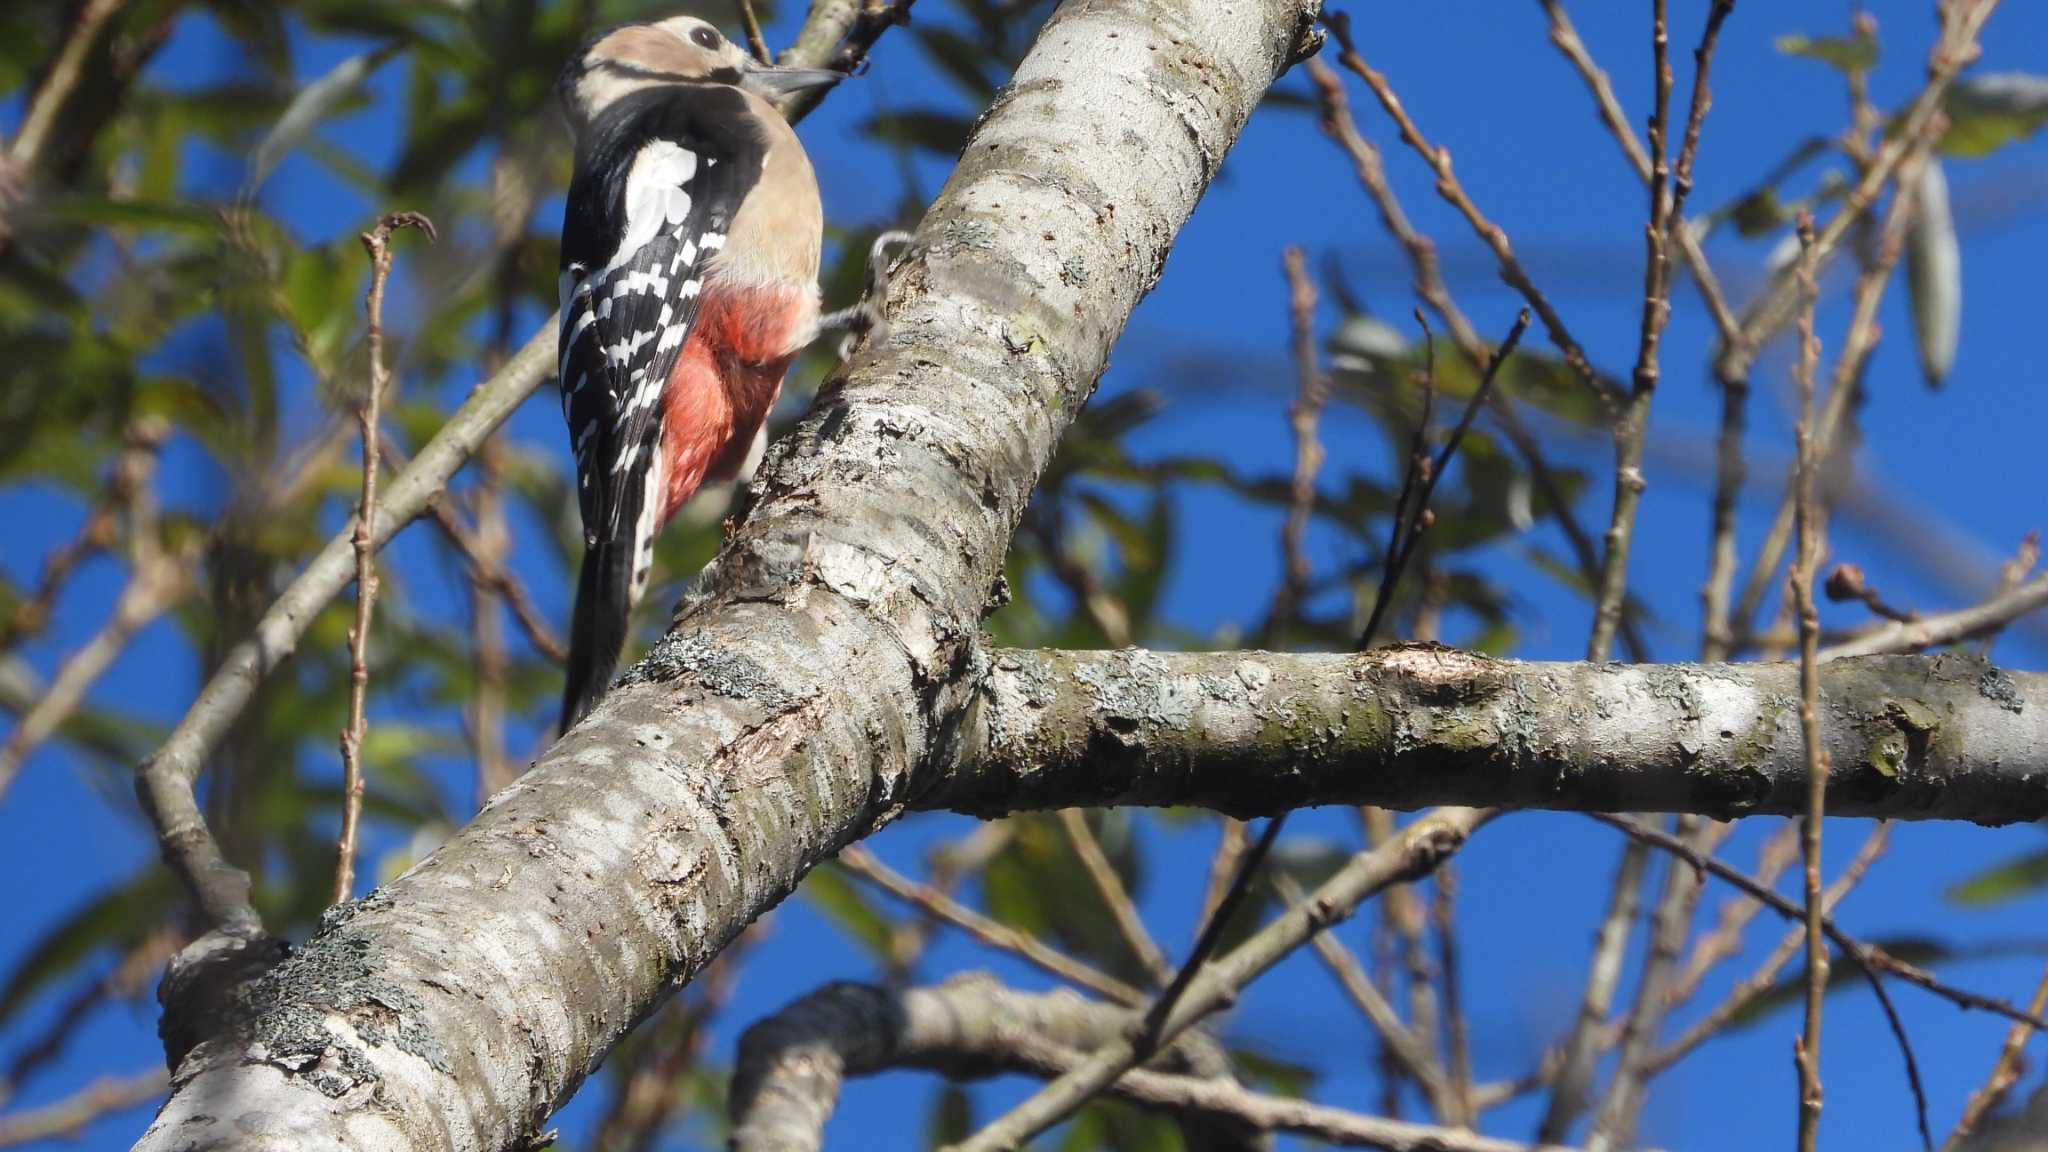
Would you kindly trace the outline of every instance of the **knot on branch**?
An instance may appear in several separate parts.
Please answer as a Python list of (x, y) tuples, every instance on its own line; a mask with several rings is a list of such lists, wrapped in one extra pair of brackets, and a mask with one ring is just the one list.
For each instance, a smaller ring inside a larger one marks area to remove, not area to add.
[(171, 957), (157, 991), (160, 1006), (159, 1037), (164, 1046), (167, 1067), (174, 1072), (187, 1053), (198, 1044), (221, 1033), (238, 1020), (250, 986), (290, 956), (290, 944), (254, 926), (233, 926), (208, 931)]

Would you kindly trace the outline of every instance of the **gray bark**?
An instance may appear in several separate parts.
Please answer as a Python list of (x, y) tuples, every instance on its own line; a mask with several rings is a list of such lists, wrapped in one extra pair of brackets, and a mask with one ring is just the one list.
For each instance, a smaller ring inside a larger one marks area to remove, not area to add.
[[(818, 1152), (844, 1079), (904, 1067), (929, 1069), (956, 1080), (975, 1080), (1008, 1073), (1054, 1075), (1062, 1069), (1047, 1053), (1069, 1058), (1117, 1038), (1140, 1019), (1140, 1013), (1128, 1007), (1088, 1000), (1069, 990), (1030, 994), (1009, 989), (985, 973), (967, 973), (936, 987), (896, 991), (849, 982), (827, 985), (752, 1026), (741, 1039), (731, 1091), (732, 1152)], [(1153, 1058), (1150, 1067), (1232, 1085), (1229, 1061), (1220, 1044), (1203, 1034), (1190, 1032)], [(1220, 1124), (1211, 1115), (1183, 1131), (1191, 1152), (1271, 1148), (1271, 1140), (1242, 1125)]]
[[(1806, 787), (1796, 664), (1648, 665), (1518, 662), (1431, 646), (1405, 646), (1359, 656), (1327, 654), (998, 651), (972, 719), (966, 764), (915, 799), (916, 806), (990, 815), (1026, 809), (1119, 805), (1187, 805), (1247, 818), (1317, 804), (1509, 806), (1617, 812), (1676, 811), (1723, 817), (1804, 812)], [(2048, 674), (2007, 672), (1972, 658), (1861, 657), (1822, 664), (1823, 728), (1831, 760), (1827, 811), (1832, 815), (1958, 819), (1994, 825), (2048, 817)]]
[(888, 335), (864, 349), (760, 470), (761, 501), (662, 643), (594, 713), (435, 855), (366, 899), (335, 910), (315, 939), (248, 989), (241, 1027), (198, 1045), (176, 1070), (171, 1097), (138, 1149), (494, 1149), (520, 1147), (622, 1035), (827, 854), (887, 821), (946, 762), (983, 663), (975, 642), (1011, 533), (1059, 437), (1092, 390), (1129, 311), (1159, 276), (1172, 241), (1264, 90), (1306, 44), (1314, 6), (1306, 0), (1094, 0), (1062, 6), (985, 118), (891, 283)]

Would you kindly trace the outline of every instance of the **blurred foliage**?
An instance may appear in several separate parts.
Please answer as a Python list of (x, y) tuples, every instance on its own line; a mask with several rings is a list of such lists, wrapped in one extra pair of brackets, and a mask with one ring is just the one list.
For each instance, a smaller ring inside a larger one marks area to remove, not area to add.
[[(91, 698), (29, 771), (66, 760), (140, 829), (126, 777), (213, 665), (351, 512), (358, 478), (349, 408), (362, 387), (365, 262), (355, 233), (383, 210), (417, 209), (439, 224), (439, 244), (402, 240), (388, 323), (400, 393), (386, 408), (399, 450), (417, 452), (454, 404), (555, 307), (555, 218), (570, 159), (550, 94), (557, 67), (592, 28), (677, 8), (667, 0), (132, 0), (93, 45), (43, 154), (0, 189), (0, 483), (69, 523), (100, 498), (126, 430), (147, 417), (171, 422), (162, 534), (198, 545), (199, 580), (165, 625), (191, 669), (156, 700)], [(1196, 632), (1165, 611), (1196, 493), (1243, 502), (1277, 527), (1292, 501), (1291, 477), (1157, 447), (1183, 393), (1169, 387), (1120, 390), (1085, 408), (1039, 491), (1006, 569), (1012, 598), (987, 625), (1007, 645), (1224, 647), (1256, 634), (1277, 647), (1345, 649), (1370, 607), (1401, 464), (1432, 393), (1433, 437), (1454, 421), (1478, 377), (1448, 344), (1370, 314), (1333, 265), (1324, 276), (1323, 351), (1332, 404), (1368, 419), (1382, 443), (1338, 449), (1315, 491), (1307, 595), (1289, 619), (1245, 603), (1225, 628)], [(425, 521), (388, 553), (374, 636), (366, 808), (376, 878), (410, 866), (475, 809), (480, 724), (499, 725), (514, 769), (547, 739), (558, 675), (494, 595), (471, 587), (463, 555)], [(254, 873), (259, 908), (274, 931), (305, 935), (326, 903), (339, 799), (335, 745), (346, 712), (348, 600), (322, 611), (292, 660), (271, 673), (203, 780), (203, 803), (228, 855)], [(1503, 554), (1585, 592), (1522, 454), (1482, 420), (1441, 488), (1420, 569), (1397, 590), (1396, 629), (1503, 653), (1518, 640), (1513, 598), (1497, 578)], [(1051, 0), (929, 0), (891, 45), (940, 78), (912, 107), (876, 103), (859, 125), (879, 169), (906, 173), (894, 218), (830, 221), (827, 307), (852, 302), (870, 238), (922, 211), (916, 162), (949, 162), (1051, 7)], [(1148, 978), (1050, 816), (1019, 816), (961, 887), (990, 913), (1135, 984)], [(663, 1134), (717, 1141), (726, 1054), (702, 1049), (710, 994), (693, 988), (635, 1034), (609, 1064), (603, 1148), (646, 1148)], [(560, 440), (503, 434), (445, 497), (465, 522), (502, 515), (515, 569), (540, 604), (563, 613), (577, 533)], [(150, 864), (47, 928), (0, 979), (0, 1030), (34, 1004), (73, 996), (163, 929), (188, 929), (174, 882)], [(1973, 157), (2036, 131), (2048, 116), (2041, 80), (2009, 76), (1961, 85), (1949, 102), (1950, 152)], [(16, 0), (0, 8), (0, 88), (34, 101), (77, 7), (71, 0)], [(1526, 348), (1504, 370), (1499, 389), (1542, 428), (1598, 430), (1606, 412), (1561, 360)], [(909, 916), (829, 867), (808, 881), (805, 896), (883, 969), (896, 969)], [(708, 493), (663, 539), (642, 635), (658, 631), (678, 593), (717, 547), (727, 493)], [(1788, 182), (1830, 152), (1825, 142), (1802, 149), (1702, 225), (1732, 220), (1745, 236), (1780, 232), (1798, 209), (1839, 195), (1838, 183), (1799, 193)], [(1158, 830), (1193, 816), (1109, 812), (1088, 817), (1125, 889), (1145, 894)], [(1065, 1128), (1059, 1148), (1178, 1148), (1173, 1124), (1106, 1102)], [(32, 633), (0, 656), (0, 708), (18, 717), (63, 653)], [(1233, 386), (1272, 412), (1257, 434), (1282, 437), (1295, 372), (1277, 358)], [(1356, 846), (1302, 839), (1285, 843), (1273, 862), (1307, 887)], [(934, 1147), (973, 1127), (974, 1099), (950, 1085), (936, 1090), (923, 1130)], [(1957, 900), (1987, 902), (2048, 882), (2037, 856), (1958, 888)], [(1253, 1083), (1302, 1093), (1315, 1072), (1237, 1045), (1233, 1056)], [(1789, 37), (1779, 47), (1847, 70), (1870, 67), (1874, 43)], [(798, 413), (833, 362), (821, 347), (793, 375), (780, 420)], [(1545, 487), (1576, 506), (1594, 478), (1553, 464)], [(635, 1077), (671, 1084), (663, 1108), (644, 1113), (623, 1085)], [(1232, 542), (1237, 556), (1279, 569), (1276, 537)], [(0, 612), (11, 619), (37, 592), (0, 574)], [(156, 68), (173, 36), (216, 55)], [(1262, 888), (1227, 934), (1239, 940), (1272, 906)], [(1308, 105), (1292, 87), (1270, 100), (1280, 116)], [(1286, 298), (1277, 276), (1266, 296), (1277, 328)], [(478, 616), (494, 621), (503, 651), (487, 650)]]

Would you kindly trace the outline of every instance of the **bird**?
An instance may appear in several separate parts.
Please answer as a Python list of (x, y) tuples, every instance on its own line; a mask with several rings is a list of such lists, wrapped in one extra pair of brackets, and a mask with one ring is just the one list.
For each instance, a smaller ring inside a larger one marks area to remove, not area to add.
[(765, 65), (700, 18), (681, 16), (613, 28), (589, 39), (557, 78), (557, 94), (575, 142), (575, 161), (561, 229), (558, 370), (561, 403), (572, 446), (584, 545), (571, 623), (559, 732), (581, 720), (609, 688), (625, 642), (631, 612), (646, 589), (658, 532), (702, 484), (736, 478), (778, 394), (788, 365), (818, 331), (822, 207), (814, 169), (793, 129), (770, 100), (840, 80), (839, 71)]

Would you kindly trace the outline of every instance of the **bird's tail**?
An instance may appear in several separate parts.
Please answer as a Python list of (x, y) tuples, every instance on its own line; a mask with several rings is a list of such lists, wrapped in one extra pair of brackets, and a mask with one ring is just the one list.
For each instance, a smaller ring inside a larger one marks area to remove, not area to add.
[(574, 605), (559, 733), (564, 733), (587, 714), (609, 688), (621, 656), (631, 615), (634, 548), (630, 540), (606, 539), (585, 548)]

